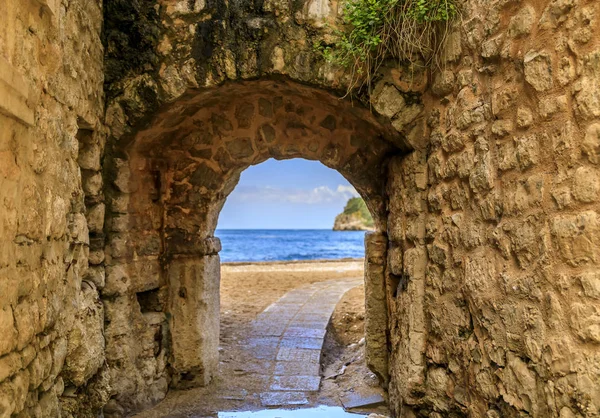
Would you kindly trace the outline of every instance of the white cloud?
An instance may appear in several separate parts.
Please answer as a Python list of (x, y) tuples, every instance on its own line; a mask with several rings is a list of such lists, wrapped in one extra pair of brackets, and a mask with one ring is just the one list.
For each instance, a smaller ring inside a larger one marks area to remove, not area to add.
[(352, 186), (339, 185), (334, 191), (329, 186), (320, 186), (313, 189), (284, 189), (271, 187), (241, 186), (237, 187), (228, 199), (239, 202), (259, 202), (307, 204), (315, 205), (320, 204), (344, 203), (350, 198), (360, 196)]

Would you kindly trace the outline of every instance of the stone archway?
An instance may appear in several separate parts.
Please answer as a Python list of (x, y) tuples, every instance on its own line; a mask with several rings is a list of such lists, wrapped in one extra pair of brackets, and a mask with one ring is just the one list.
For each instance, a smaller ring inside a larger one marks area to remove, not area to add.
[(161, 399), (169, 386), (184, 387), (208, 384), (218, 365), (220, 244), (214, 234), (220, 210), (245, 168), (272, 158), (280, 159), (301, 158), (319, 161), (345, 176), (363, 197), (374, 216), (378, 231), (386, 231), (385, 175), (388, 159), (406, 149), (401, 137), (369, 111), (327, 92), (283, 79), (268, 79), (227, 84), (217, 88), (189, 91), (177, 101), (162, 108), (130, 137), (122, 140), (112, 150), (106, 163), (110, 185), (107, 191), (110, 208), (107, 221), (106, 284), (103, 294), (107, 299), (107, 350), (118, 403), (129, 409), (137, 409)]

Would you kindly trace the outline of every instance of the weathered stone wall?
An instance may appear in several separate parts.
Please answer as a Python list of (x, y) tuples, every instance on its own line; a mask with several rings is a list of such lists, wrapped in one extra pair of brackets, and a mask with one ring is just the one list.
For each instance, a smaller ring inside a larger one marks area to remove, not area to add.
[[(378, 74), (370, 102), (375, 112), (388, 119), (401, 136), (388, 138), (396, 146), (388, 177), (387, 263), (379, 260), (374, 249), (367, 269), (374, 286), (381, 279), (379, 269), (386, 268), (390, 393), (396, 415), (547, 416), (593, 416), (598, 413), (597, 310), (594, 269), (599, 250), (596, 234), (598, 179), (598, 134), (592, 119), (598, 118), (598, 71), (595, 56), (598, 6), (591, 1), (479, 1), (465, 2), (460, 23), (447, 37), (441, 57), (441, 69), (425, 72), (401, 66), (387, 66)], [(334, 23), (338, 5), (334, 2), (273, 2), (236, 4), (164, 1), (109, 16), (115, 23), (122, 16), (137, 16), (138, 25), (125, 31), (118, 24), (107, 31), (109, 86), (108, 122), (122, 150), (134, 141), (163, 103), (176, 101), (192, 89), (216, 85), (228, 79), (271, 77), (275, 73), (328, 89), (343, 88), (349, 80), (318, 58), (311, 46), (315, 40), (330, 39), (331, 33), (321, 18)], [(377, 347), (369, 361), (384, 379), (380, 323), (372, 321), (371, 347)], [(224, 142), (243, 152), (226, 134), (195, 153), (215, 155)], [(252, 160), (262, 145), (250, 141), (247, 155), (232, 156), (233, 166)], [(202, 224), (182, 218), (171, 224), (205, 228), (217, 219), (205, 211)], [(147, 54), (129, 58), (126, 51), (142, 37), (148, 43)], [(216, 181), (228, 193), (235, 183)], [(214, 167), (200, 177), (211, 180)], [(127, 65), (126, 77), (122, 77), (122, 63)], [(198, 242), (198, 248), (215, 247)], [(155, 144), (151, 136), (143, 142)]]
[[(600, 304), (598, 298), (600, 250), (600, 129), (600, 4), (596, 1), (559, 0), (545, 1), (479, 1), (464, 2), (463, 21), (447, 40), (441, 70), (435, 72), (429, 88), (422, 95), (425, 110), (419, 122), (423, 134), (412, 155), (395, 159), (389, 167), (390, 216), (388, 223), (389, 252), (388, 300), (391, 322), (390, 396), (396, 415), (503, 417), (529, 416), (600, 417)], [(388, 97), (379, 94), (388, 109), (404, 87), (390, 77), (384, 82)]]
[(368, 201), (380, 229), (385, 231), (385, 168), (387, 159), (397, 147), (382, 138), (387, 129), (366, 109), (357, 108), (329, 93), (285, 80), (261, 80), (225, 84), (216, 89), (190, 90), (174, 103), (164, 107), (129, 141), (114, 144), (112, 152), (119, 157), (106, 164), (108, 207), (106, 261), (106, 285), (102, 291), (107, 313), (107, 360), (111, 370), (114, 398), (104, 411), (114, 414), (145, 407), (164, 397), (168, 385), (180, 388), (209, 383), (217, 369), (217, 352), (219, 336), (219, 241), (214, 236), (218, 215), (228, 195), (234, 188), (242, 171), (269, 158), (304, 158), (318, 160), (342, 173)]
[[(339, 69), (334, 71), (314, 50), (313, 43), (331, 31), (322, 25), (321, 17), (334, 18), (338, 5), (325, 2), (242, 2), (228, 5), (224, 2), (152, 1), (134, 3), (129, 1), (109, 0), (105, 6), (107, 121), (110, 131), (105, 159), (106, 201), (106, 286), (101, 290), (106, 312), (107, 362), (111, 373), (112, 398), (104, 409), (107, 416), (118, 416), (153, 405), (165, 396), (167, 388), (207, 384), (215, 373), (217, 362), (218, 322), (219, 242), (213, 235), (221, 207), (245, 168), (271, 158), (306, 158), (320, 161), (345, 175), (365, 197), (381, 231), (386, 229), (386, 167), (389, 156), (408, 149), (404, 140), (389, 123), (329, 90), (342, 88), (348, 80)], [(300, 83), (322, 86), (328, 90), (309, 87)]]
[[(6, 18), (0, 29), (0, 333), (0, 416), (88, 416), (106, 403), (105, 416), (118, 417), (161, 400), (170, 386), (207, 384), (217, 363), (219, 242), (213, 235), (221, 206), (245, 168), (271, 157), (316, 159), (344, 174), (361, 191), (374, 215), (379, 231), (366, 240), (368, 362), (388, 386), (396, 416), (583, 417), (600, 415), (599, 205), (600, 193), (600, 4), (593, 0), (465, 0), (461, 19), (445, 41), (439, 68), (429, 72), (390, 63), (377, 74), (372, 95), (359, 98), (375, 112), (336, 98), (350, 81), (344, 73), (324, 62), (312, 46), (316, 40), (330, 41), (339, 3), (325, 0), (240, 2), (171, 0), (107, 0), (103, 8), (99, 2), (78, 0), (0, 0), (0, 10)], [(104, 28), (106, 113), (104, 119), (101, 24)]]
[(101, 185), (89, 180), (100, 168), (103, 104), (102, 73), (103, 50), (100, 39), (102, 21), (101, 4), (96, 1), (23, 0), (19, 1), (1, 0), (0, 51), (0, 417), (48, 417), (67, 416), (95, 416), (107, 399), (107, 382), (104, 364), (103, 310), (92, 275), (88, 268), (89, 232), (98, 228), (86, 216), (94, 217), (95, 203), (102, 199)]

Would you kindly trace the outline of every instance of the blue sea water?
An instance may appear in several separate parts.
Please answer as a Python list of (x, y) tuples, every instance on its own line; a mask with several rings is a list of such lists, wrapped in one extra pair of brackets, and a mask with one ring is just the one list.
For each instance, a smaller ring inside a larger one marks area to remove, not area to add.
[(215, 234), (222, 241), (221, 262), (283, 261), (352, 258), (364, 258), (364, 238), (365, 232), (361, 231), (304, 230), (232, 230), (218, 229)]

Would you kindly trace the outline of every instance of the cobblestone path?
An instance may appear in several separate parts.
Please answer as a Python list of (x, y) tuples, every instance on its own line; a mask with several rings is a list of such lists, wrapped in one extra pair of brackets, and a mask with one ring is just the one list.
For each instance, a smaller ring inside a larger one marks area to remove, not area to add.
[(309, 286), (292, 290), (263, 311), (252, 324), (252, 336), (247, 342), (248, 349), (258, 359), (265, 376), (266, 390), (260, 396), (262, 406), (297, 405), (308, 403), (308, 393), (319, 391), (320, 379), (320, 357), (327, 326), (337, 304), (346, 291), (363, 283), (363, 278), (349, 278), (315, 283)]
[(314, 404), (320, 385), (320, 358), (327, 326), (337, 304), (347, 291), (363, 283), (363, 277), (353, 277), (318, 282), (292, 290), (270, 305), (251, 322), (239, 328), (230, 343), (238, 347), (234, 357), (223, 352), (219, 375), (209, 386), (185, 391), (171, 391), (165, 400), (153, 408), (138, 414), (135, 418), (172, 418), (191, 417), (198, 418), (217, 417), (217, 411), (246, 410), (256, 410), (265, 407), (302, 405), (307, 406)]

